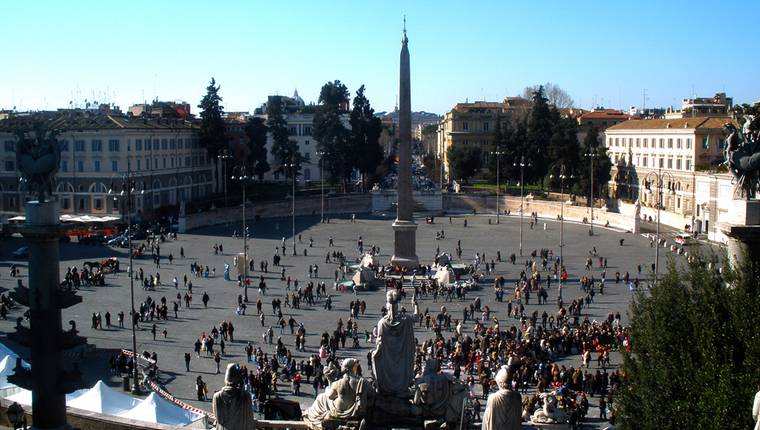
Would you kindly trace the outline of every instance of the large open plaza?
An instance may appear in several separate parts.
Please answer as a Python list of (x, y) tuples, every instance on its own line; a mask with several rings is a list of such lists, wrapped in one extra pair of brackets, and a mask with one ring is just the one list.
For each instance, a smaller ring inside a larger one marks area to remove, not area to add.
[[(146, 276), (160, 274), (161, 286), (147, 292), (139, 281), (135, 282), (135, 300), (138, 306), (149, 297), (158, 302), (165, 298), (169, 306), (169, 320), (141, 321), (137, 333), (137, 350), (158, 353), (159, 381), (168, 392), (193, 405), (210, 411), (210, 402), (196, 400), (195, 381), (199, 374), (209, 386), (209, 396), (223, 385), (223, 370), (228, 362), (246, 363), (245, 346), (249, 342), (271, 356), (276, 346), (263, 342), (262, 334), (270, 327), (297, 361), (306, 360), (319, 351), (320, 335), (335, 331), (338, 321), (349, 322), (349, 303), (356, 299), (366, 302), (366, 312), (357, 318), (359, 333), (371, 332), (381, 315), (386, 295), (382, 287), (372, 291), (335, 290), (336, 262), (325, 263), (327, 253), (342, 252), (350, 263), (360, 257), (357, 241), (362, 240), (365, 252), (373, 246), (379, 247), (379, 262), (387, 264), (394, 244), (390, 226), (395, 213), (333, 217), (326, 223), (319, 223), (319, 216), (296, 218), (296, 257), (293, 253), (290, 218), (249, 221), (249, 251), (255, 270), (249, 274), (251, 285), (245, 316), (237, 314), (238, 296), (244, 294), (235, 279), (234, 266), (230, 282), (223, 279), (224, 264), (233, 265), (233, 255), (242, 252), (241, 224), (216, 226), (196, 230), (160, 244), (160, 268), (151, 259), (149, 249), (134, 262), (136, 272), (142, 270)], [(523, 221), (523, 256), (519, 256), (520, 216), (502, 216), (498, 226), (493, 215), (459, 215), (451, 217), (436, 217), (431, 225), (418, 216), (417, 251), (421, 264), (432, 264), (436, 251), (454, 254), (454, 263), (473, 264), (477, 252), (496, 265), (492, 275), (482, 270), (481, 288), (467, 293), (465, 300), (419, 297), (419, 310), (435, 316), (443, 305), (459, 321), (465, 309), (479, 297), (482, 309), (487, 306), (503, 328), (521, 324), (519, 320), (507, 316), (507, 302), (513, 298), (514, 286), (532, 255), (545, 249), (559, 256), (560, 222), (541, 219), (536, 223), (526, 216)], [(129, 328), (130, 284), (126, 271), (128, 260), (126, 249), (65, 243), (61, 244), (61, 277), (69, 267), (82, 268), (83, 262), (118, 256), (121, 272), (107, 275), (105, 287), (81, 287), (82, 303), (63, 311), (64, 326), (72, 319), (88, 343), (85, 353), (67, 352), (66, 362), (78, 361), (89, 386), (99, 378), (118, 388), (123, 382), (109, 371), (109, 358), (123, 348), (131, 350), (131, 332)], [(569, 280), (563, 291), (564, 304), (585, 296), (578, 279), (585, 276), (601, 279), (600, 257), (607, 262), (605, 288), (581, 314), (581, 318), (600, 321), (619, 311), (623, 325), (628, 322), (627, 310), (632, 294), (625, 282), (615, 283), (615, 272), (641, 278), (641, 288), (648, 284), (655, 252), (647, 238), (595, 225), (592, 237), (587, 224), (564, 222), (564, 254)], [(326, 310), (324, 297), (312, 306), (303, 301), (299, 310), (282, 305), (283, 319), (302, 323), (306, 331), (305, 351), (297, 351), (290, 328), (280, 329), (272, 307), (272, 299), (285, 300), (287, 282), (281, 281), (281, 268), (272, 264), (276, 252), (283, 256), (280, 263), (286, 274), (303, 289), (308, 281), (326, 282), (333, 309)], [(193, 345), (202, 334), (209, 334), (225, 320), (234, 324), (234, 341), (227, 341), (221, 363), (222, 374), (217, 373), (215, 361), (203, 351), (198, 359)], [(0, 250), (2, 256), (0, 286), (10, 290), (19, 279), (26, 285), (28, 277), (26, 261), (8, 259), (25, 241), (19, 237), (3, 241)], [(339, 358), (356, 357), (367, 375), (367, 353), (376, 346), (361, 336), (358, 349), (350, 338), (337, 354)], [(304, 409), (312, 403), (315, 393), (311, 384), (302, 383), (300, 396), (292, 396), (290, 382), (280, 380), (277, 395), (299, 401)], [(525, 307), (525, 316), (537, 311), (557, 315), (557, 282), (551, 283), (546, 304), (538, 305), (534, 297)], [(0, 331), (10, 332), (24, 308), (16, 306), (0, 324)], [(496, 301), (492, 280), (499, 275), (506, 279), (506, 294), (502, 303)], [(103, 319), (108, 311), (112, 327), (92, 328), (93, 313), (100, 313)], [(416, 326), (415, 334), (420, 343), (434, 335), (424, 324)], [(562, 365), (578, 367), (581, 363), (580, 354), (560, 358)], [(196, 277), (190, 272), (192, 262), (209, 269), (209, 276)], [(192, 302), (188, 308), (185, 304), (184, 276), (192, 283)], [(8, 277), (11, 264), (20, 268), (20, 278)], [(412, 313), (411, 292), (400, 305)], [(262, 275), (267, 286), (265, 296), (259, 293), (257, 287)], [(190, 372), (185, 370), (184, 353), (191, 353)], [(472, 335), (472, 318), (463, 326), (465, 334)], [(672, 254), (663, 248), (660, 259), (663, 265)], [(255, 308), (258, 299), (262, 301), (263, 323)], [(126, 313), (124, 328), (118, 326), (117, 314)], [(310, 279), (309, 266), (318, 265), (318, 274)], [(618, 354), (612, 354), (612, 371), (620, 362)], [(587, 270), (586, 261), (595, 250), (592, 268)], [(461, 242), (462, 257), (457, 261), (455, 251)], [(176, 319), (171, 303), (180, 302)], [(262, 273), (260, 263), (268, 262), (268, 273)], [(201, 301), (205, 292), (210, 297), (207, 307)], [(589, 417), (598, 416), (597, 408), (592, 408)], [(515, 265), (508, 261), (511, 254), (516, 254)], [(445, 238), (435, 239), (443, 230)], [(285, 253), (280, 252), (284, 237)], [(593, 359), (592, 372), (598, 367)], [(542, 280), (550, 273), (542, 271)]]

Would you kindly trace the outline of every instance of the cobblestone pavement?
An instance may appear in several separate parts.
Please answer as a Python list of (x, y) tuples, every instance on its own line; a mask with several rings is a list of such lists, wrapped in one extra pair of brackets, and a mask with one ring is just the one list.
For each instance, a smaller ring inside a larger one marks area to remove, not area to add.
[[(243, 348), (248, 341), (272, 354), (273, 345), (262, 345), (262, 327), (254, 309), (258, 291), (250, 288), (247, 316), (235, 315), (237, 296), (242, 293), (234, 281), (223, 281), (224, 262), (232, 264), (232, 255), (242, 251), (242, 239), (232, 237), (233, 231), (242, 229), (239, 224), (201, 229), (163, 244), (161, 268), (156, 268), (149, 257), (136, 260), (135, 270), (141, 268), (148, 274), (160, 272), (163, 286), (149, 293), (136, 284), (135, 293), (137, 304), (150, 295), (155, 301), (165, 296), (170, 305), (177, 297), (171, 279), (176, 276), (180, 281), (179, 293), (185, 294), (181, 278), (187, 274), (194, 284), (194, 299), (190, 308), (181, 307), (176, 319), (171, 311), (168, 322), (156, 321), (158, 333), (155, 341), (150, 331), (151, 323), (142, 323), (137, 334), (138, 350), (158, 352), (161, 381), (169, 392), (194, 405), (210, 410), (210, 403), (195, 401), (194, 384), (196, 376), (201, 375), (212, 391), (223, 385), (223, 375), (217, 373), (212, 358), (193, 356), (189, 373), (185, 369), (183, 354), (193, 351), (194, 339), (224, 320), (231, 320), (235, 327), (235, 341), (227, 344), (221, 370), (230, 362), (242, 362), (245, 358)], [(252, 223), (249, 245), (257, 269), (253, 274), (256, 286), (260, 259), (270, 260), (270, 272), (263, 275), (269, 288), (263, 300), (267, 327), (277, 322), (272, 313), (271, 299), (284, 296), (285, 285), (272, 270), (271, 257), (284, 236), (289, 247), (282, 261), (288, 275), (306, 284), (309, 264), (319, 264), (319, 281), (326, 282), (334, 297), (333, 311), (324, 310), (321, 303), (313, 307), (303, 305), (301, 310), (282, 309), (286, 320), (291, 315), (307, 329), (307, 349), (302, 353), (294, 350), (294, 338), (288, 329), (281, 336), (279, 328), (275, 328), (275, 340), (279, 335), (298, 361), (318, 352), (315, 347), (322, 332), (334, 330), (338, 318), (349, 319), (348, 303), (355, 298), (351, 293), (331, 291), (336, 264), (325, 264), (329, 236), (335, 239), (335, 249), (352, 258), (358, 257), (357, 240), (362, 235), (366, 249), (373, 245), (380, 246), (380, 260), (386, 263), (392, 252), (392, 213), (357, 218), (354, 223), (347, 217), (322, 224), (314, 217), (297, 218), (296, 228), (303, 241), (297, 244), (297, 256), (293, 258), (290, 238), (290, 219), (268, 220)], [(631, 294), (623, 284), (614, 284), (614, 272), (637, 274), (637, 264), (647, 267), (653, 261), (654, 251), (645, 238), (596, 226), (594, 236), (588, 236), (588, 226), (566, 222), (564, 228), (566, 246), (564, 250), (570, 281), (563, 294), (566, 302), (582, 295), (578, 281), (579, 276), (591, 274), (598, 278), (602, 270), (596, 265), (589, 273), (584, 269), (585, 259), (593, 246), (608, 259), (607, 287), (586, 312), (590, 319), (603, 319), (610, 312), (620, 311), (625, 324)], [(67, 362), (80, 361), (89, 384), (101, 378), (116, 387), (121, 383), (108, 372), (108, 358), (112, 350), (131, 347), (131, 331), (115, 327), (99, 330), (91, 329), (91, 313), (110, 311), (115, 326), (119, 311), (129, 314), (129, 279), (123, 272), (107, 277), (107, 287), (82, 288), (83, 303), (64, 311), (64, 324), (73, 319), (93, 349), (82, 357), (72, 351), (66, 354)], [(476, 252), (486, 253), (486, 260), (495, 259), (498, 249), (504, 261), (512, 253), (519, 253), (519, 217), (503, 216), (499, 225), (487, 223), (494, 217), (471, 216), (437, 217), (434, 225), (426, 224), (424, 218), (418, 218), (418, 254), (422, 263), (430, 263), (437, 247), (452, 254), (459, 239), (463, 249), (462, 261), (470, 264)], [(558, 254), (559, 222), (540, 220), (533, 230), (526, 216), (523, 226), (525, 256), (515, 265), (506, 262), (496, 263), (496, 273), (512, 281), (518, 277), (524, 261), (534, 249), (548, 248)], [(116, 256), (120, 258), (122, 271), (128, 266), (126, 250), (97, 246), (61, 244), (61, 275), (69, 265), (81, 266), (84, 260)], [(460, 318), (463, 307), (479, 296), (503, 322), (506, 317), (506, 303), (496, 303), (489, 282), (484, 288), (468, 295), (467, 300), (445, 304), (455, 318)], [(358, 320), (360, 331), (371, 330), (379, 318), (385, 295), (382, 290), (359, 293), (359, 299), (367, 302), (367, 313)], [(0, 286), (10, 288), (17, 280), (9, 278), (10, 253), (24, 243), (20, 237), (0, 243)], [(216, 277), (196, 279), (189, 274), (191, 261), (216, 269)], [(534, 310), (555, 312), (557, 288), (555, 283), (549, 293), (548, 305), (529, 304), (526, 308), (526, 315)], [(362, 337), (361, 348), (341, 350), (341, 355), (357, 357), (366, 370), (366, 356), (371, 347)], [(302, 384), (300, 402), (308, 406), (315, 395), (310, 384)], [(15, 308), (6, 321), (0, 321), (0, 330), (6, 333), (12, 330), (13, 320), (23, 312)], [(443, 303), (434, 303), (430, 297), (420, 300), (420, 309), (436, 312)], [(423, 327), (415, 329), (420, 341), (433, 335)], [(210, 294), (210, 303), (206, 309), (199, 300), (203, 292)], [(27, 282), (26, 262), (15, 261), (21, 268), (23, 283)], [(577, 366), (581, 356), (572, 356), (561, 361)], [(290, 386), (280, 383), (280, 394), (289, 398)], [(223, 244), (224, 253), (214, 255), (213, 244)], [(445, 240), (435, 240), (435, 231), (445, 230)], [(598, 408), (592, 406), (590, 416), (598, 416)], [(25, 350), (7, 341), (24, 355)], [(169, 333), (165, 339), (160, 333), (165, 329)], [(185, 258), (180, 257), (180, 247), (184, 248)], [(173, 265), (165, 258), (173, 254)], [(314, 239), (313, 248), (308, 245), (310, 237)], [(509, 326), (518, 321), (508, 319)], [(469, 226), (463, 226), (465, 217)]]

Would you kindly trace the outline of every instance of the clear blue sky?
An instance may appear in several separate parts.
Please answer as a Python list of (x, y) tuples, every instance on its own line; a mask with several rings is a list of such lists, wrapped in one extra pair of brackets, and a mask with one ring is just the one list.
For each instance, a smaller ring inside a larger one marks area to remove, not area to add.
[(760, 100), (760, 60), (756, 50), (760, 1), (540, 1), (154, 1), (41, 1), (29, 0), (2, 2), (3, 53), (0, 62), (0, 108), (36, 109), (65, 107), (72, 98), (115, 102), (123, 108), (144, 99), (186, 100), (195, 108), (211, 76), (219, 81), (226, 110), (253, 110), (271, 93), (291, 95), (295, 87), (306, 101), (316, 101), (321, 84), (339, 78), (353, 93), (363, 83), (375, 110), (392, 110), (398, 90), (398, 58), (403, 17), (406, 13), (411, 55), (412, 109), (443, 113), (462, 100), (496, 100), (519, 93), (527, 85), (551, 81), (566, 89), (580, 107), (590, 107), (594, 101), (609, 107), (641, 106), (643, 89), (647, 88), (647, 106), (679, 105), (681, 98), (724, 91), (738, 103)]

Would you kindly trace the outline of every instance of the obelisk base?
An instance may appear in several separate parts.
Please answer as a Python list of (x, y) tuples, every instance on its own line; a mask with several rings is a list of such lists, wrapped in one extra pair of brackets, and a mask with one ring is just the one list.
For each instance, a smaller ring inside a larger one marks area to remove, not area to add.
[(396, 219), (392, 225), (395, 237), (394, 244), (394, 254), (391, 260), (390, 265), (395, 266), (404, 267), (411, 270), (419, 267), (419, 260), (416, 254), (416, 234), (417, 226), (414, 221), (405, 221)]

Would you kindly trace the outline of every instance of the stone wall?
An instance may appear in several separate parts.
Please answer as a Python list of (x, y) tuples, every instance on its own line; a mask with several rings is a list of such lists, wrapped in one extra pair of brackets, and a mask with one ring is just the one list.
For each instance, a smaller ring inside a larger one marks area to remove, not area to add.
[[(422, 191), (413, 191), (413, 198), (415, 205), (415, 211), (437, 212), (443, 210), (442, 195), (441, 191), (432, 191), (428, 192)], [(384, 190), (380, 191), (375, 191), (371, 192), (372, 207), (372, 211), (378, 212), (385, 211), (396, 211), (397, 192), (394, 190)]]
[[(496, 199), (495, 195), (483, 195), (442, 193), (418, 193), (414, 195), (417, 211), (444, 211), (451, 214), (477, 212), (482, 214), (495, 213)], [(329, 197), (325, 197), (325, 213), (332, 215), (394, 210), (395, 192), (382, 191), (365, 194), (353, 194)], [(180, 233), (197, 228), (225, 223), (242, 221), (242, 207), (232, 207), (194, 214), (189, 214), (179, 220)], [(605, 225), (608, 221), (610, 226), (628, 231), (634, 231), (634, 204), (620, 203), (618, 212), (609, 212), (604, 208), (594, 208), (594, 224)], [(256, 216), (262, 218), (272, 218), (290, 216), (292, 201), (285, 200), (248, 204), (247, 209), (247, 218), (252, 221)], [(561, 201), (536, 200), (525, 198), (525, 216), (536, 211), (541, 218), (556, 219), (561, 211)], [(321, 211), (321, 196), (296, 197), (296, 216), (319, 215)], [(565, 219), (572, 221), (590, 220), (591, 212), (589, 207), (565, 203), (564, 208)], [(662, 223), (682, 231), (684, 226), (691, 222), (691, 218), (668, 212), (662, 210)], [(513, 216), (519, 214), (520, 200), (519, 196), (500, 196), (499, 209), (502, 214), (509, 210)], [(656, 219), (656, 209), (641, 207), (641, 215)]]
[[(182, 233), (193, 229), (230, 222), (242, 222), (242, 206), (217, 209), (212, 211), (186, 215), (179, 219), (179, 231)], [(325, 214), (368, 213), (372, 211), (372, 203), (370, 194), (349, 194), (339, 196), (325, 197)], [(292, 203), (290, 199), (276, 201), (249, 203), (246, 207), (246, 218), (253, 221), (256, 217), (265, 218), (272, 218), (290, 216), (292, 211)], [(311, 215), (319, 216), (321, 212), (321, 196), (300, 197), (296, 196), (296, 216)]]
[[(470, 213), (474, 210), (481, 214), (495, 213), (496, 197), (492, 195), (445, 194), (443, 198), (443, 206), (445, 211), (449, 213)], [(603, 208), (594, 208), (594, 224), (605, 225), (608, 221), (610, 226), (628, 231), (634, 229), (633, 217), (624, 213), (608, 212)], [(536, 211), (539, 217), (555, 219), (561, 214), (561, 202), (557, 201), (536, 200), (525, 198), (524, 214), (527, 216)], [(589, 207), (572, 205), (565, 202), (564, 209), (564, 219), (572, 221), (581, 221), (585, 218), (591, 220), (591, 211)], [(512, 196), (500, 196), (499, 210), (502, 215), (509, 210), (513, 216), (519, 215), (520, 198)]]

